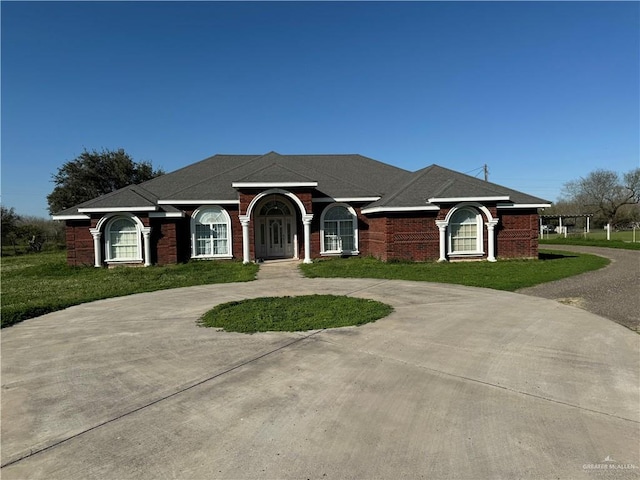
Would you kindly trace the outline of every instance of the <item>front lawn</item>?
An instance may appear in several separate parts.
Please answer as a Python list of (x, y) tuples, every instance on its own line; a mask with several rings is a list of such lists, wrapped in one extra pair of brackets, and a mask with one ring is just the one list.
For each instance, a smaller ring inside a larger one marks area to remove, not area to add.
[(231, 302), (219, 305), (206, 313), (199, 321), (202, 326), (221, 328), (226, 331), (249, 333), (272, 331), (302, 331), (360, 325), (372, 322), (388, 315), (393, 311), (392, 306), (372, 300), (334, 295), (306, 295), (294, 297), (267, 297)]
[(486, 262), (447, 262), (443, 263), (429, 262), (420, 263), (408, 262), (384, 262), (368, 257), (339, 258), (325, 259), (301, 266), (303, 273), (308, 277), (339, 277), (395, 279), (457, 284), (511, 291), (575, 275), (604, 267), (609, 263), (608, 259), (593, 255), (563, 252), (542, 251), (539, 260), (500, 260), (494, 263)]
[(65, 261), (65, 252), (53, 252), (24, 255), (12, 257), (3, 257), (0, 269), (2, 276), (2, 294), (1, 298), (2, 316), (2, 328), (30, 318), (78, 304), (96, 300), (138, 293), (174, 288), (206, 284), (250, 281), (255, 279), (258, 268), (255, 264), (244, 265), (240, 262), (232, 261), (196, 261), (185, 264), (139, 268), (122, 267), (110, 269), (87, 267), (69, 267)]
[(640, 250), (640, 231), (636, 232), (636, 242), (633, 241), (632, 232), (627, 231), (623, 232), (612, 232), (611, 240), (606, 240), (606, 233), (600, 232), (590, 233), (586, 235), (569, 235), (566, 239), (561, 235), (551, 235), (543, 239), (539, 240), (540, 245), (551, 245), (555, 244), (562, 245), (576, 245), (635, 250)]

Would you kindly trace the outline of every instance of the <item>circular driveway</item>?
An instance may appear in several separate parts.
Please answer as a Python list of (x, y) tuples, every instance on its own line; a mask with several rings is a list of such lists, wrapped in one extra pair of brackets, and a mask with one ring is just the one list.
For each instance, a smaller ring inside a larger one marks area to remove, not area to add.
[[(302, 279), (291, 273), (277, 271), (251, 283), (202, 286), (142, 294), (85, 304), (33, 319), (2, 331), (2, 479), (124, 479), (383, 478), (488, 479), (592, 478), (603, 473), (619, 478), (637, 478), (640, 471), (639, 335), (597, 315), (553, 301), (512, 293), (450, 285), (365, 279)], [(343, 294), (385, 301), (396, 309), (390, 316), (365, 326), (300, 333), (236, 334), (198, 327), (195, 319), (215, 304), (243, 298), (313, 293)]]

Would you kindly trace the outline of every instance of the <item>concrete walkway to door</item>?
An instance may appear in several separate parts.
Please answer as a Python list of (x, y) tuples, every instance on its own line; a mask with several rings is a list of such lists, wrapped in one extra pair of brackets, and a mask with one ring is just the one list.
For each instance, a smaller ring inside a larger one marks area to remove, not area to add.
[[(263, 264), (257, 282), (202, 286), (141, 294), (84, 304), (27, 321), (2, 331), (2, 479), (216, 479), (333, 478), (528, 479), (551, 478), (591, 479), (605, 467), (618, 479), (637, 478), (640, 471), (639, 335), (597, 315), (550, 300), (504, 292), (451, 285), (365, 279), (306, 279), (282, 263)], [(292, 333), (235, 334), (199, 327), (195, 320), (215, 304), (252, 297), (329, 293), (375, 299), (391, 304), (396, 311), (384, 319), (359, 327)]]

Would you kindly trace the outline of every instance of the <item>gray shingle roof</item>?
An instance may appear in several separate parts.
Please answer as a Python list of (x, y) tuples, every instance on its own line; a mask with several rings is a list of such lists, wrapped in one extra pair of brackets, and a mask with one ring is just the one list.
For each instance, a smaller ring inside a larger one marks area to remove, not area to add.
[(395, 208), (404, 207), (427, 206), (431, 204), (428, 199), (465, 198), (508, 197), (510, 202), (518, 204), (546, 204), (551, 202), (533, 196), (439, 166), (434, 164), (421, 170), (414, 172), (407, 177), (403, 183), (396, 185), (393, 192), (368, 206), (368, 208), (381, 207)]
[(181, 202), (210, 200), (223, 201), (238, 201), (238, 191), (231, 185), (235, 182), (257, 183), (296, 182), (302, 183), (317, 182), (316, 192), (331, 198), (381, 198), (367, 206), (385, 208), (412, 207), (428, 205), (428, 199), (435, 197), (484, 197), (507, 196), (515, 203), (533, 204), (550, 203), (544, 200), (438, 166), (433, 165), (413, 173), (357, 154), (319, 155), (281, 155), (275, 152), (270, 152), (264, 155), (216, 155), (140, 184), (123, 188), (59, 213), (55, 216), (78, 214), (78, 209), (131, 208), (152, 208), (157, 206), (159, 211), (176, 210), (168, 205), (158, 205), (158, 201), (172, 201)]

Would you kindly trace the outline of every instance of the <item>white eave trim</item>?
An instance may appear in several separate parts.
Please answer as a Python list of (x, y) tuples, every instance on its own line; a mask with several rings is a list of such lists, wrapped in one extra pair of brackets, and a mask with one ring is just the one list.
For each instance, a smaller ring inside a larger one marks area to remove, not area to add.
[(204, 200), (193, 199), (195, 200), (159, 200), (158, 203), (160, 205), (206, 205), (229, 204), (240, 204), (240, 201), (238, 199), (230, 200), (214, 200), (208, 199)]
[(99, 213), (122, 212), (147, 212), (156, 211), (158, 208), (155, 206), (147, 206), (143, 207), (110, 207), (88, 208), (78, 208), (78, 211), (82, 213)]
[(372, 202), (380, 200), (381, 197), (338, 197), (334, 198), (330, 197), (320, 197), (318, 198), (313, 198), (311, 203), (322, 203), (345, 202)]
[(62, 221), (71, 220), (90, 220), (91, 217), (88, 215), (81, 215), (77, 214), (75, 215), (53, 215), (51, 216), (52, 220), (58, 220)]
[(151, 212), (149, 215), (150, 218), (181, 218), (185, 216), (184, 212), (180, 211), (181, 212)]
[(428, 205), (426, 206), (400, 207), (377, 207), (365, 208), (361, 210), (362, 214), (385, 212), (400, 212), (423, 211), (439, 211), (441, 207)]
[(233, 188), (274, 188), (283, 187), (287, 188), (296, 187), (317, 187), (319, 182), (233, 182), (232, 185)]
[(486, 197), (448, 197), (438, 198), (436, 197), (427, 199), (429, 203), (447, 203), (470, 202), (489, 202), (510, 201), (510, 196), (488, 196)]
[(546, 208), (551, 207), (551, 203), (543, 203), (541, 204), (504, 204), (502, 205), (498, 204), (497, 207), (499, 209), (521, 209), (542, 208)]

